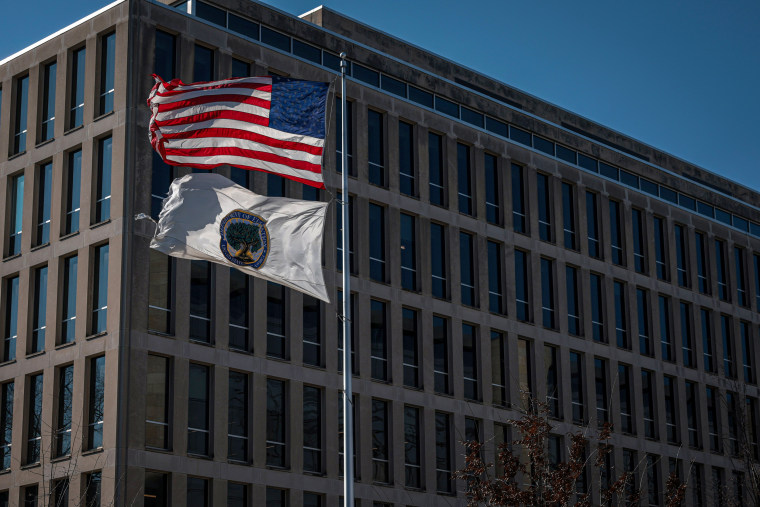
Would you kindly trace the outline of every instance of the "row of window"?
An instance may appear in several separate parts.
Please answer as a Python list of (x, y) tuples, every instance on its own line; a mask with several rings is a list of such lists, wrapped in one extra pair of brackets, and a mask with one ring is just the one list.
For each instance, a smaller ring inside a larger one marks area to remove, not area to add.
[[(116, 35), (114, 31), (101, 35), (98, 41), (97, 72), (86, 70), (86, 48), (82, 46), (68, 50), (68, 69), (66, 81), (70, 86), (65, 109), (66, 117), (64, 130), (68, 131), (82, 126), (84, 122), (85, 83), (89, 76), (98, 75), (97, 83), (95, 117), (113, 112), (114, 104), (115, 74), (115, 51)], [(56, 106), (55, 102), (58, 66), (58, 61), (54, 59), (43, 64), (40, 69), (40, 89), (35, 95), (35, 90), (29, 90), (29, 72), (14, 78), (12, 84), (12, 117), (10, 133), (9, 156), (13, 156), (26, 151), (30, 122), (28, 116), (30, 98), (38, 97), (40, 115), (36, 124), (35, 145), (53, 139), (56, 116)], [(0, 104), (2, 100), (2, 89), (0, 89)]]
[[(89, 277), (90, 296), (87, 329), (89, 335), (96, 335), (107, 331), (109, 244), (103, 244), (92, 248), (90, 252), (93, 268), (91, 272), (79, 274), (79, 260), (78, 255), (62, 257), (57, 264), (58, 272), (49, 274), (49, 265), (38, 266), (30, 270), (29, 296), (30, 310), (32, 316), (31, 327), (27, 334), (25, 355), (31, 355), (59, 345), (74, 342), (76, 334), (77, 306), (77, 289), (79, 276)], [(20, 274), (15, 274), (3, 279), (3, 303), (4, 311), (2, 317), (3, 341), (2, 362), (10, 361), (16, 359), (16, 344), (18, 337), (20, 311), (23, 309), (20, 297)], [(48, 342), (48, 311), (48, 280), (53, 280), (54, 292), (58, 293), (55, 322), (53, 326), (55, 339)]]
[[(43, 507), (48, 504), (58, 506), (69, 506), (71, 477), (65, 477), (51, 481), (50, 485), (29, 484), (19, 488), (19, 500), (13, 504), (25, 507)], [(80, 498), (71, 497), (80, 505), (84, 507), (101, 507), (101, 493), (102, 471), (92, 471), (80, 475)], [(10, 503), (9, 491), (0, 491), (0, 507), (8, 507)]]
[[(57, 224), (60, 238), (76, 233), (80, 230), (80, 200), (82, 184), (82, 147), (66, 152), (64, 159), (66, 167), (56, 168), (51, 160), (36, 165), (33, 169), (34, 192), (32, 205), (25, 208), (24, 197), (25, 171), (8, 176), (8, 192), (7, 207), (9, 232), (6, 237), (5, 257), (17, 255), (22, 253), (23, 223), (25, 216), (31, 216), (31, 245), (34, 248), (48, 244), (57, 235), (53, 232)], [(93, 225), (110, 219), (112, 157), (113, 140), (109, 135), (96, 140), (93, 146), (96, 150), (95, 165), (92, 172), (93, 179), (91, 221)], [(54, 172), (62, 171), (63, 188), (60, 212), (53, 212), (52, 205)], [(54, 219), (58, 219), (61, 223), (55, 224)]]
[[(78, 441), (82, 441), (82, 450), (97, 449), (103, 447), (103, 434), (105, 382), (105, 355), (87, 359), (87, 388), (74, 386), (74, 364), (62, 365), (55, 369), (54, 394), (43, 392), (43, 373), (27, 375), (24, 380), (25, 384), (26, 399), (24, 403), (15, 402), (16, 409), (24, 407), (23, 417), (16, 417), (14, 422), (14, 403), (15, 381), (3, 383), (0, 387), (2, 394), (0, 398), (0, 463), (5, 470), (40, 462), (43, 458), (47, 459), (68, 456), (72, 453), (72, 444)], [(13, 442), (12, 437), (14, 423), (23, 425), (23, 436), (20, 463), (14, 463), (12, 457)], [(84, 418), (76, 416), (73, 411), (74, 390), (86, 393), (85, 407), (86, 413)], [(43, 396), (52, 396), (54, 400), (53, 413), (49, 418), (43, 414)], [(42, 448), (43, 437), (51, 442), (50, 450)], [(77, 421), (86, 421), (86, 428), (77, 427)]]
[[(148, 355), (145, 444), (147, 448), (171, 450), (172, 404), (177, 401), (171, 397), (173, 376), (171, 357)], [(211, 433), (211, 408), (220, 406), (212, 400), (211, 383), (213, 367), (191, 362), (189, 368), (187, 454), (197, 456), (211, 456), (213, 452)], [(289, 439), (291, 421), (290, 382), (280, 379), (266, 378), (266, 441), (262, 443), (266, 448), (266, 466), (289, 469), (292, 449)], [(227, 432), (228, 436), (227, 459), (234, 462), (252, 463), (252, 453), (251, 374), (230, 370), (228, 377), (229, 388)], [(303, 472), (321, 474), (325, 472), (324, 444), (326, 428), (324, 424), (324, 391), (322, 387), (303, 385), (301, 424), (303, 431)], [(391, 445), (389, 429), (392, 402), (371, 398), (372, 480), (381, 483), (393, 483), (390, 453)], [(406, 471), (404, 481), (407, 487), (422, 488), (421, 407), (403, 406)], [(435, 412), (437, 491), (451, 494), (453, 486), (451, 481), (453, 437), (450, 414)], [(342, 455), (342, 417), (339, 413), (338, 422), (339, 444)], [(360, 402), (357, 395), (353, 403), (355, 416)]]
[[(374, 88), (456, 119), (497, 136), (529, 147), (543, 154), (584, 170), (596, 173), (635, 189), (751, 234), (760, 238), (760, 224), (701, 201), (668, 187), (643, 178), (573, 149), (554, 142), (516, 126), (458, 104), (450, 100), (354, 62), (350, 62), (346, 73), (359, 81)], [(237, 34), (340, 73), (340, 58), (334, 54), (208, 3), (197, 0), (195, 4), (196, 12), (190, 12), (184, 2), (176, 7)], [(368, 128), (370, 139), (369, 158), (370, 182), (382, 182), (382, 168), (376, 165), (378, 161), (382, 164), (382, 129), (378, 127), (376, 113), (370, 110)], [(232, 76), (249, 75), (238, 71), (233, 63)], [(349, 145), (353, 144), (352, 129), (349, 125)], [(490, 96), (502, 102), (508, 102), (506, 98)], [(642, 158), (639, 154), (629, 152), (633, 157)], [(174, 76), (173, 71), (162, 76)], [(469, 86), (476, 91), (483, 92), (479, 88)], [(403, 147), (399, 158), (404, 159)], [(339, 144), (341, 140), (339, 135), (335, 138)], [(335, 126), (342, 125), (339, 118)], [(340, 116), (340, 106), (335, 110)], [(195, 80), (201, 80), (196, 73)]]

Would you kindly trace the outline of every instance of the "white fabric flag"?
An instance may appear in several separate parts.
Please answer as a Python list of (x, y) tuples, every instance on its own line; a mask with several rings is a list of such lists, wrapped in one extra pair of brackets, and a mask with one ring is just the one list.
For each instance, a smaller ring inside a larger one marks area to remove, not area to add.
[(174, 180), (160, 213), (156, 231), (150, 247), (174, 257), (196, 260), (205, 260), (237, 268), (245, 273), (278, 283), (328, 302), (329, 298), (324, 282), (321, 263), (321, 253), (325, 215), (328, 203), (262, 196), (254, 193), (217, 174), (206, 173), (188, 175)]

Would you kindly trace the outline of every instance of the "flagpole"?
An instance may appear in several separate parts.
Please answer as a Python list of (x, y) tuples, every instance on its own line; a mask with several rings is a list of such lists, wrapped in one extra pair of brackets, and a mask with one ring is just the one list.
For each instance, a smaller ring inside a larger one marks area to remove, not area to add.
[(350, 276), (350, 238), (349, 234), (350, 226), (348, 183), (348, 164), (347, 160), (348, 144), (346, 83), (345, 78), (347, 68), (346, 53), (341, 51), (341, 118), (342, 122), (341, 129), (342, 207), (342, 228), (343, 310), (343, 421), (344, 434), (343, 438), (344, 446), (344, 507), (354, 507), (353, 435), (351, 339)]

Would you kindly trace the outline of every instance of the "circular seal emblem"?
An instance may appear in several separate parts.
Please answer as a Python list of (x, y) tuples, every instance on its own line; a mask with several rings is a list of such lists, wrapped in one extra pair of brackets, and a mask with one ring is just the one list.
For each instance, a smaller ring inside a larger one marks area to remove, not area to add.
[(222, 219), (220, 226), (220, 249), (226, 259), (239, 266), (248, 266), (258, 270), (266, 262), (269, 246), (269, 235), (265, 220), (254, 214), (239, 209), (231, 212)]

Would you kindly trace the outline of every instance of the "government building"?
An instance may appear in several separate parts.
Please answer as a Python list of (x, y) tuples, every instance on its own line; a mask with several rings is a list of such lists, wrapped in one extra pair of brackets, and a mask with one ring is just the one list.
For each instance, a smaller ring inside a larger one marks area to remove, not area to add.
[[(663, 506), (670, 471), (687, 481), (686, 506), (753, 504), (748, 465), (758, 459), (758, 338), (760, 331), (760, 193), (322, 6), (297, 17), (252, 0), (119, 0), (0, 62), (0, 339), (0, 506), (342, 506), (341, 254), (350, 248), (356, 504), (361, 507), (461, 506), (466, 504), (466, 484), (450, 478), (464, 463), (463, 439), (483, 441), (486, 460), (493, 461), (496, 445), (520, 437), (508, 421), (520, 417), (530, 399), (545, 402), (553, 428), (548, 444), (553, 460), (567, 459), (570, 433), (612, 422), (611, 453), (602, 470), (590, 464), (575, 486), (598, 501), (600, 485), (626, 471), (634, 474), (642, 505)], [(329, 82), (323, 191), (264, 173), (223, 167), (215, 170), (257, 193), (331, 202), (323, 243), (324, 276), (333, 302), (328, 304), (224, 266), (172, 258), (149, 249), (154, 223), (133, 218), (140, 213), (156, 217), (172, 180), (192, 169), (165, 165), (149, 146), (147, 97), (155, 74), (188, 82), (271, 74)], [(347, 52), (348, 143), (340, 145), (339, 52)], [(349, 171), (350, 245), (340, 244), (340, 171)]]

